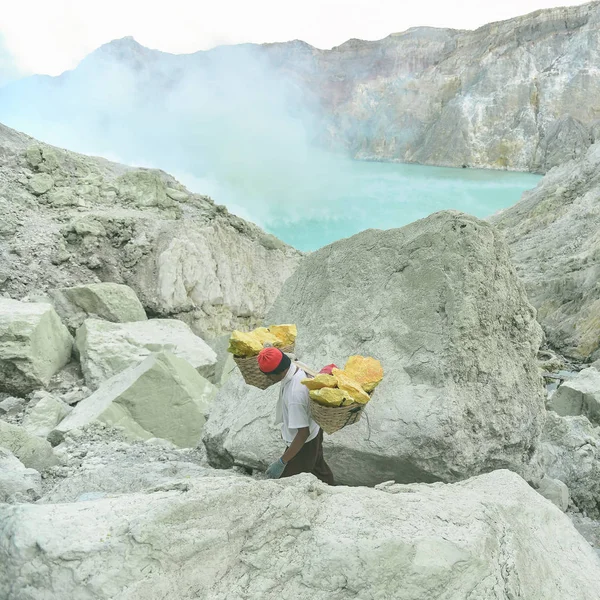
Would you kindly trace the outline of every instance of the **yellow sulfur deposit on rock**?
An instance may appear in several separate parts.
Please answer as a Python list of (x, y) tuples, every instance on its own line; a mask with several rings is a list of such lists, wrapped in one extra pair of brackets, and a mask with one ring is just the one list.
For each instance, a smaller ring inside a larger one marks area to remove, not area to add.
[(344, 371), (339, 369), (333, 369), (332, 373), (336, 380), (338, 388), (342, 390), (355, 402), (361, 404), (365, 404), (369, 402), (370, 398), (368, 394), (362, 389), (361, 385)]
[(335, 388), (337, 384), (336, 378), (331, 375), (324, 374), (320, 374), (312, 378), (303, 379), (301, 382), (303, 384), (310, 390), (316, 390), (324, 388)]
[(311, 390), (309, 393), (311, 399), (324, 406), (335, 407), (344, 406), (352, 403), (352, 400), (345, 391), (337, 388), (332, 388), (327, 387), (316, 390)]
[(281, 325), (273, 325), (268, 328), (269, 332), (277, 337), (280, 341), (282, 346), (288, 346), (294, 344), (297, 336), (297, 326), (292, 324), (285, 324)]
[(231, 336), (228, 351), (236, 356), (244, 357), (257, 355), (263, 347), (261, 342), (254, 336), (250, 333), (245, 333), (238, 331), (234, 331)]
[(365, 392), (369, 393), (373, 391), (383, 378), (384, 373), (380, 362), (372, 357), (365, 357), (357, 355), (349, 357), (344, 368), (345, 373), (360, 384)]

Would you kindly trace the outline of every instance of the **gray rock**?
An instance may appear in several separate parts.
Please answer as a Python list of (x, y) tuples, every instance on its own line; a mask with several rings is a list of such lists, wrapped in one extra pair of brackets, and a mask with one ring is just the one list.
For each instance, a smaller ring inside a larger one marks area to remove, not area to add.
[(86, 318), (94, 317), (113, 322), (130, 322), (147, 320), (147, 316), (141, 303), (132, 289), (128, 286), (109, 282), (90, 284), (55, 290), (50, 292), (56, 311), (70, 329), (75, 330), (82, 325)]
[(39, 472), (31, 468), (27, 468), (7, 449), (0, 447), (0, 503), (18, 503), (35, 501), (41, 496), (41, 477)]
[(133, 366), (103, 383), (96, 392), (78, 404), (73, 410), (48, 436), (54, 445), (59, 444), (70, 430), (82, 428), (90, 423), (98, 421), (123, 428), (124, 434), (131, 439), (164, 438), (181, 447), (195, 446), (199, 443), (207, 412), (215, 392), (215, 387), (197, 373), (193, 366), (184, 360), (166, 352), (162, 352), (145, 359), (141, 364)]
[[(335, 243), (309, 255), (285, 285), (265, 323), (297, 323), (299, 333), (296, 348), (300, 360), (316, 369), (332, 362), (342, 366), (350, 355), (360, 354), (381, 360), (385, 374), (360, 422), (325, 439), (325, 456), (340, 483), (371, 485), (390, 479), (402, 482), (443, 480), (454, 481), (504, 466), (532, 477), (537, 467), (529, 463), (539, 439), (544, 418), (544, 391), (536, 360), (542, 333), (510, 262), (506, 246), (494, 228), (473, 217), (454, 212), (441, 212), (400, 229), (381, 231), (370, 230)], [(226, 468), (234, 463), (261, 469), (283, 452), (278, 430), (273, 425), (278, 385), (263, 391), (247, 386), (236, 371), (217, 394), (203, 437), (212, 465)]]
[(39, 387), (48, 385), (50, 378), (70, 360), (73, 341), (67, 329), (61, 322), (53, 307), (49, 304), (37, 303), (26, 303), (0, 297), (0, 391), (23, 395)]
[[(96, 599), (133, 600), (162, 597), (241, 598), (320, 600), (336, 598), (393, 598), (401, 591), (405, 600), (475, 597), (482, 600), (516, 597), (550, 600), (587, 600), (594, 598), (600, 585), (600, 564), (593, 550), (558, 509), (544, 500), (513, 472), (499, 471), (453, 485), (394, 485), (384, 490), (324, 486), (309, 474), (277, 482), (225, 476), (190, 480), (187, 486), (167, 485), (152, 493), (131, 494), (72, 504), (0, 506), (0, 546), (9, 549), (3, 561), (0, 596), (6, 596), (12, 588), (52, 600), (93, 594)], [(30, 569), (32, 555), (36, 556), (37, 569)]]
[(600, 515), (598, 500), (600, 496), (600, 428), (594, 427), (586, 417), (576, 416), (559, 417), (555, 412), (548, 412), (542, 440), (540, 455), (545, 472), (550, 477), (561, 481), (568, 486), (572, 500), (577, 507), (589, 516), (598, 519)]
[(561, 416), (572, 415), (570, 416), (584, 415), (597, 425), (600, 424), (600, 372), (596, 369), (591, 367), (583, 370), (570, 380), (564, 382), (556, 391), (553, 395), (549, 403), (548, 407)]
[(40, 173), (33, 176), (29, 182), (29, 186), (32, 193), (38, 196), (44, 194), (50, 190), (53, 186), (54, 182), (53, 178), (49, 175), (44, 173)]
[(89, 318), (77, 332), (76, 342), (86, 383), (92, 389), (97, 389), (100, 384), (131, 366), (139, 364), (148, 356), (156, 352), (167, 351), (186, 360), (204, 376), (208, 378), (212, 377), (217, 357), (214, 351), (199, 337), (194, 334), (186, 324), (178, 320), (157, 319), (128, 323), (113, 323)]
[(560, 480), (553, 479), (545, 475), (540, 482), (537, 491), (543, 496), (564, 512), (566, 512), (569, 504), (569, 491), (567, 486)]
[(548, 343), (566, 356), (578, 362), (587, 362), (600, 357), (600, 332), (598, 312), (600, 305), (600, 288), (597, 283), (600, 272), (597, 258), (600, 252), (598, 199), (600, 195), (600, 144), (594, 144), (581, 159), (567, 163), (550, 171), (533, 191), (524, 194), (522, 200), (514, 206), (492, 217), (490, 221), (503, 232), (508, 243), (519, 275), (524, 283), (530, 300), (537, 310), (538, 319), (544, 329)]
[(0, 446), (12, 452), (26, 467), (34, 469), (41, 472), (54, 465), (58, 464), (58, 460), (53, 451), (52, 447), (47, 441), (29, 433), (24, 428), (4, 422), (0, 420)]
[(178, 190), (172, 188), (166, 188), (165, 192), (168, 197), (178, 202), (185, 202), (189, 199), (189, 195), (186, 191)]
[(0, 414), (13, 415), (20, 413), (25, 407), (25, 402), (23, 398), (12, 397), (8, 397), (0, 402)]
[(28, 409), (23, 420), (22, 425), (28, 432), (34, 435), (45, 438), (62, 420), (71, 410), (69, 406), (51, 394), (46, 392), (41, 392), (37, 402), (34, 406)]
[(217, 356), (217, 362), (214, 368), (214, 374), (211, 380), (214, 384), (220, 387), (224, 385), (236, 368), (236, 365), (232, 354), (228, 352), (230, 335), (228, 334), (214, 339), (206, 341), (215, 352)]

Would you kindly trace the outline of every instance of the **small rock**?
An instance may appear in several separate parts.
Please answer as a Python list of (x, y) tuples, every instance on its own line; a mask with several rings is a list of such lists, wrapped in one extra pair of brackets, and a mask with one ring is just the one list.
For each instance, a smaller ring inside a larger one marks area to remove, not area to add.
[(47, 392), (37, 392), (38, 399), (37, 403), (28, 411), (23, 420), (22, 426), (28, 431), (34, 435), (45, 438), (60, 422), (72, 409), (63, 402)]
[(27, 468), (7, 449), (0, 447), (0, 502), (12, 503), (29, 502), (37, 500), (41, 494), (41, 478), (40, 473), (31, 468)]
[(0, 403), (0, 414), (14, 415), (20, 413), (24, 408), (25, 402), (22, 398), (12, 397), (8, 397)]
[(171, 188), (166, 188), (166, 195), (173, 200), (180, 202), (186, 202), (190, 195), (185, 192)]
[(34, 175), (29, 182), (29, 186), (32, 193), (37, 196), (44, 194), (52, 188), (54, 184), (54, 180), (49, 174), (45, 173), (39, 173)]
[(35, 469), (40, 472), (58, 463), (58, 459), (54, 454), (51, 445), (45, 440), (33, 435), (21, 427), (0, 421), (0, 446), (9, 450), (27, 467)]
[(583, 370), (568, 381), (565, 381), (556, 391), (553, 395), (549, 403), (549, 408), (561, 416), (572, 416), (585, 415), (593, 422), (600, 425), (600, 372), (594, 368), (591, 367)]
[(567, 510), (569, 503), (569, 489), (562, 481), (551, 478), (545, 475), (540, 482), (537, 491), (543, 496), (554, 504), (564, 512)]

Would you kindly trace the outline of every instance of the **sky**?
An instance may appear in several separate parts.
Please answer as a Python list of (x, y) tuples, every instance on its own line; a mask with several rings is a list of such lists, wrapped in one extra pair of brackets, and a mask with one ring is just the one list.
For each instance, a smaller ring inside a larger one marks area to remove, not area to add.
[(36, 73), (56, 75), (73, 68), (89, 53), (104, 43), (121, 37), (132, 36), (140, 43), (148, 47), (174, 53), (190, 53), (219, 45), (249, 42), (259, 43), (300, 39), (320, 48), (331, 48), (351, 38), (373, 40), (417, 26), (428, 26), (473, 29), (490, 22), (502, 20), (544, 8), (582, 4), (577, 0), (506, 0), (499, 2), (484, 0), (419, 0), (305, 0), (293, 2), (282, 0), (211, 0), (52, 0), (0, 0), (0, 85), (3, 77)]

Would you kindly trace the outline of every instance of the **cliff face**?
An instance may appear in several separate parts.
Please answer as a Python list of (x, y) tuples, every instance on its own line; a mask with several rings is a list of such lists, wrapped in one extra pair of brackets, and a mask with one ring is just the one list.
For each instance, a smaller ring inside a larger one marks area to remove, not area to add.
[(236, 81), (253, 73), (241, 86), (241, 93), (253, 87), (270, 90), (274, 80), (283, 85), (286, 103), (294, 114), (311, 112), (311, 132), (322, 145), (344, 150), (359, 159), (417, 162), (427, 164), (500, 168), (541, 172), (584, 153), (600, 132), (600, 3), (594, 2), (583, 6), (545, 10), (502, 22), (489, 24), (475, 31), (416, 28), (374, 42), (353, 40), (331, 50), (318, 50), (302, 42), (227, 47), (180, 57), (144, 48), (130, 38), (109, 43), (85, 59), (77, 69), (58, 78), (32, 78), (0, 90), (0, 107), (11, 125), (38, 116), (62, 125), (70, 119), (66, 111), (60, 116), (50, 105), (74, 94), (100, 114), (104, 108), (93, 100), (126, 75), (133, 94), (160, 106), (173, 91), (199, 81), (204, 89), (216, 81)]
[(393, 35), (379, 42), (351, 41), (328, 52), (313, 51), (312, 89), (319, 89), (330, 139), (343, 144), (358, 159), (395, 160), (452, 166), (463, 165), (544, 172), (556, 165), (582, 154), (597, 136), (600, 113), (600, 72), (597, 68), (600, 56), (600, 4), (592, 3), (583, 6), (540, 11), (504, 22), (489, 24), (475, 31), (443, 30), (420, 28)]
[(512, 259), (525, 286), (531, 303), (537, 308), (538, 319), (544, 329), (549, 343), (566, 355), (578, 361), (588, 361), (600, 358), (600, 288), (598, 281), (600, 274), (600, 144), (595, 143), (581, 159), (571, 161), (549, 172), (532, 191), (525, 193), (521, 201), (514, 206), (492, 217), (490, 221), (503, 232), (512, 252)]
[(48, 289), (101, 281), (125, 283), (135, 289), (145, 308), (151, 315), (177, 317), (185, 321), (201, 336), (212, 336), (237, 326), (253, 326), (260, 321), (275, 299), (283, 283), (299, 263), (301, 254), (255, 226), (231, 214), (207, 197), (191, 193), (173, 178), (162, 171), (132, 168), (54, 148), (1, 125), (0, 127), (0, 293), (18, 299), (43, 295)]

